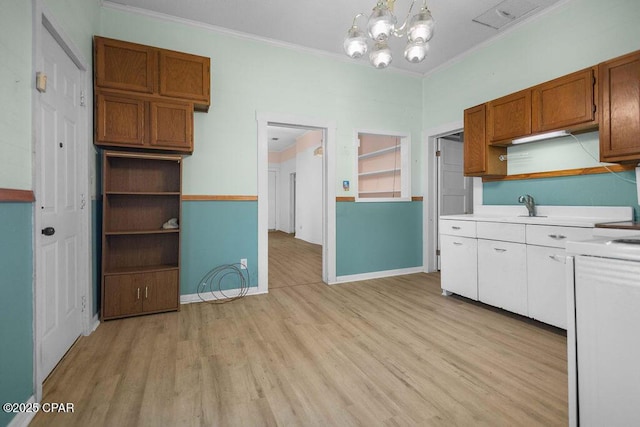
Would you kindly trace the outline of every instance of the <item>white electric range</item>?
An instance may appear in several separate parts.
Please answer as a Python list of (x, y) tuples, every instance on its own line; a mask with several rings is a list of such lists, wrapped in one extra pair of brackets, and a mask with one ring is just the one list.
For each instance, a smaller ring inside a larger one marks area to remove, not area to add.
[(567, 336), (568, 350), (569, 403), (569, 426), (640, 426), (640, 231), (613, 232), (599, 229), (600, 234), (614, 234), (580, 242), (568, 242), (567, 274), (569, 313)]

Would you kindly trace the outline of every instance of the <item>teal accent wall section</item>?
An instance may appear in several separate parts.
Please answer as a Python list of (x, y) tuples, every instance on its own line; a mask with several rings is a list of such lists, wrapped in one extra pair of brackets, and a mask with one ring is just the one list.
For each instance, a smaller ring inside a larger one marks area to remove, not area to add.
[(336, 270), (337, 276), (341, 276), (407, 268), (422, 266), (422, 202), (338, 202), (336, 206), (337, 261)]
[[(0, 275), (0, 289), (2, 293), (0, 300), (0, 402), (26, 402), (33, 394), (33, 264), (32, 253), (33, 205), (29, 203), (0, 203)], [(0, 411), (0, 426), (7, 425), (14, 415)]]
[[(257, 226), (258, 210), (257, 201), (183, 201), (182, 205), (181, 254), (181, 295), (196, 294), (201, 279), (210, 271), (220, 265), (238, 263), (245, 257), (248, 261), (248, 267), (252, 287), (258, 287), (257, 268), (258, 259), (257, 248), (258, 224)], [(237, 288), (236, 281), (223, 281), (223, 289)]]
[(511, 181), (489, 182), (484, 184), (483, 195), (483, 203), (487, 205), (512, 205), (517, 204), (518, 195), (531, 194), (539, 205), (566, 206), (633, 206), (635, 218), (638, 219), (640, 214), (640, 207), (637, 199), (636, 186), (630, 182), (624, 181), (620, 178), (635, 181), (635, 175), (633, 171), (616, 173), (616, 177), (610, 173), (549, 178)]

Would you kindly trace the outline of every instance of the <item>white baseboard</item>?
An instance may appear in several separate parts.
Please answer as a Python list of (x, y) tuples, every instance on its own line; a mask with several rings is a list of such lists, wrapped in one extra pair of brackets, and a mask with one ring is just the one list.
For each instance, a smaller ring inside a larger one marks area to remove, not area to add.
[(424, 266), (418, 266), (420, 267), (415, 267), (400, 269), (381, 271), (359, 274), (340, 276), (336, 277), (336, 281), (328, 284), (332, 285), (335, 284), (367, 280), (382, 278), (403, 275), (412, 274), (424, 272)]
[[(230, 290), (224, 291), (224, 296), (221, 292), (217, 291), (212, 293), (208, 291), (201, 293), (200, 295), (196, 294), (186, 294), (180, 296), (180, 303), (185, 304), (196, 303), (205, 301), (220, 300), (237, 297), (240, 293), (240, 289), (234, 289)], [(269, 291), (259, 291), (257, 287), (251, 287), (246, 294), (247, 296), (254, 295), (265, 294)]]
[(96, 313), (93, 318), (92, 321), (92, 327), (91, 332), (95, 331), (99, 325), (100, 323), (99, 317), (99, 313)]
[[(36, 412), (18, 412), (15, 416), (9, 423), (6, 427), (27, 427), (36, 414)], [(36, 401), (35, 396), (31, 396), (25, 403), (28, 405), (33, 405)]]

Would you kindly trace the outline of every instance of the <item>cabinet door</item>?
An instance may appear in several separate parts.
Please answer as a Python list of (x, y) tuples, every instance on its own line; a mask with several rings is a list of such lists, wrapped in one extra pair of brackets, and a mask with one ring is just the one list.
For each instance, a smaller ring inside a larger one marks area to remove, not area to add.
[(95, 37), (95, 69), (96, 86), (103, 88), (108, 88), (147, 93), (154, 93), (157, 67), (156, 50), (152, 47), (116, 40), (99, 37)]
[(210, 58), (161, 49), (160, 54), (160, 94), (164, 96), (186, 99), (208, 108), (210, 101)]
[(97, 97), (96, 112), (96, 144), (141, 146), (145, 144), (146, 134), (146, 102), (142, 100), (122, 95), (118, 95), (98, 93)]
[(510, 311), (523, 315), (527, 315), (527, 282), (526, 249), (524, 244), (478, 239), (478, 296), (480, 301)]
[(456, 236), (441, 235), (441, 285), (442, 289), (474, 300), (478, 300), (477, 272), (477, 240), (473, 238), (460, 237)]
[(143, 308), (143, 312), (153, 312), (175, 310), (178, 308), (178, 297), (179, 287), (177, 270), (139, 274), (140, 286), (144, 291)]
[(489, 102), (488, 105), (488, 133), (490, 142), (494, 142), (507, 140), (531, 134), (531, 89), (526, 89)]
[(162, 102), (151, 102), (151, 134), (150, 145), (157, 148), (164, 148), (191, 152), (193, 149), (193, 133), (192, 129), (193, 117), (193, 105), (186, 103)]
[(136, 279), (137, 275), (124, 274), (120, 275), (105, 276), (103, 286), (104, 286), (102, 308), (102, 316), (104, 319), (127, 316), (137, 314), (142, 311), (143, 295), (139, 284)]
[(540, 132), (565, 128), (583, 123), (593, 122), (595, 118), (594, 87), (595, 81), (593, 68), (570, 74), (543, 84), (536, 86), (532, 89), (532, 132)]
[(566, 252), (562, 249), (527, 245), (527, 277), (528, 313), (530, 317), (543, 322), (563, 329), (567, 329), (567, 306), (564, 259)]
[(490, 147), (487, 143), (486, 120), (486, 103), (478, 106), (470, 108), (464, 111), (464, 176), (481, 176), (490, 175), (499, 176), (506, 175), (506, 162), (501, 162), (498, 157), (502, 154), (506, 154), (506, 148), (500, 147)]
[(635, 161), (640, 159), (640, 110), (640, 51), (605, 62), (599, 65), (601, 118), (599, 131), (600, 145), (600, 161)]

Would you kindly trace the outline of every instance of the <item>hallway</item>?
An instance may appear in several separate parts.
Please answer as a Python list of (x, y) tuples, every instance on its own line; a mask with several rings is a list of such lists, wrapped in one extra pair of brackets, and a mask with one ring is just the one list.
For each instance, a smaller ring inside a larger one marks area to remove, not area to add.
[(285, 287), (322, 282), (322, 246), (309, 243), (295, 238), (293, 234), (289, 234), (279, 231), (271, 231), (269, 234), (269, 289)]

